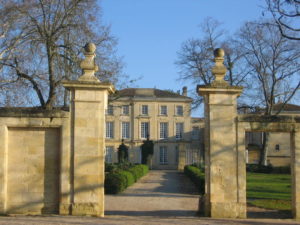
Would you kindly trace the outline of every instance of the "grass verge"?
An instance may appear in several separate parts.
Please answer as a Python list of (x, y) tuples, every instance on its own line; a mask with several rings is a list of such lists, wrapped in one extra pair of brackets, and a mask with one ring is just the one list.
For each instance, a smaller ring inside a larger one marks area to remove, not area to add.
[(291, 210), (291, 176), (288, 174), (273, 174), (251, 173), (247, 172), (247, 195), (248, 203), (255, 206), (269, 209), (284, 210)]

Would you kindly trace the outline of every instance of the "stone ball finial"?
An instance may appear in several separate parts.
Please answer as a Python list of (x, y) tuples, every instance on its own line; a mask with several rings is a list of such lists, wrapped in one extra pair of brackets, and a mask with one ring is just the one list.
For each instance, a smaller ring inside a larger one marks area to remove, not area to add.
[(96, 49), (96, 45), (93, 43), (87, 43), (84, 47), (84, 51), (85, 49), (86, 53), (90, 53), (91, 54), (95, 53)]
[(214, 51), (214, 56), (217, 57), (222, 57), (223, 58), (225, 54), (224, 50), (221, 48), (216, 48)]

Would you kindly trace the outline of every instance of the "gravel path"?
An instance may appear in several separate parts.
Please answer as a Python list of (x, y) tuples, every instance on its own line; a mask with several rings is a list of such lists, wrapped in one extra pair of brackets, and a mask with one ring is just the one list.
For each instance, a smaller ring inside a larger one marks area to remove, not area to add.
[(197, 212), (199, 196), (194, 186), (188, 178), (182, 173), (175, 171), (169, 171), (153, 170), (146, 176), (122, 193), (118, 195), (106, 195), (105, 204), (106, 211), (105, 212), (106, 215), (115, 215), (138, 216), (157, 216), (164, 217), (187, 216), (191, 217), (195, 216)]

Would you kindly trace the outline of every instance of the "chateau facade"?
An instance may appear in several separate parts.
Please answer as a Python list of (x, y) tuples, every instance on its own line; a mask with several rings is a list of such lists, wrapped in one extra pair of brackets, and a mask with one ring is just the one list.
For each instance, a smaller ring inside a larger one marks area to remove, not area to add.
[(112, 163), (117, 162), (117, 150), (123, 138), (125, 144), (129, 147), (129, 161), (133, 163), (141, 163), (141, 151), (140, 147), (147, 137), (154, 141), (154, 154), (152, 158), (151, 167), (154, 169), (182, 169), (184, 165), (202, 161), (204, 152), (202, 132), (204, 125), (203, 120), (199, 118), (192, 118), (190, 114), (192, 98), (187, 97), (187, 89), (183, 88), (182, 94), (157, 89), (139, 88), (129, 88), (118, 91), (117, 96), (111, 96), (106, 114), (106, 162)]

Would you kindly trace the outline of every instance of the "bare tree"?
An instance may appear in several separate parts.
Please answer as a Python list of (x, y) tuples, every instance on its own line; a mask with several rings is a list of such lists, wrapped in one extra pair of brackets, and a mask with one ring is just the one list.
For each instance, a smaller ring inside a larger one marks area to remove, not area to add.
[[(237, 63), (243, 60), (242, 53), (239, 49), (235, 47), (235, 41), (229, 39), (225, 39), (225, 31), (221, 28), (221, 24), (217, 21), (211, 18), (207, 18), (200, 26), (203, 36), (202, 38), (188, 40), (183, 43), (179, 52), (178, 53), (178, 59), (175, 63), (179, 68), (180, 80), (193, 82), (191, 84), (199, 84), (208, 85), (214, 80), (211, 70), (214, 63), (213, 58), (213, 52), (215, 48), (220, 47), (224, 48), (226, 55), (224, 63), (227, 69), (226, 79), (230, 85), (246, 85), (245, 81), (247, 77), (248, 71), (244, 69), (241, 70)], [(194, 94), (194, 107), (199, 106), (202, 102), (202, 98)]]
[(117, 81), (122, 65), (120, 59), (116, 57), (115, 52), (116, 40), (111, 36), (109, 27), (102, 25), (100, 20), (101, 12), (96, 0), (30, 0), (26, 1), (18, 0), (5, 1), (1, 0), (0, 13), (0, 33), (1, 37), (0, 42), (0, 83), (1, 87), (12, 91), (10, 92), (11, 97), (5, 95), (9, 92), (1, 92), (0, 98), (5, 99), (9, 99), (13, 96), (15, 103), (25, 105), (39, 105), (45, 108), (52, 108), (54, 105), (61, 104), (66, 101), (61, 83), (62, 79), (69, 79), (77, 77), (80, 73), (78, 65), (78, 59), (84, 45), (88, 41), (94, 42), (97, 46), (97, 54), (100, 66), (100, 70), (98, 76), (105, 80), (109, 79), (114, 82)]
[[(300, 86), (299, 74), (300, 68), (300, 53), (297, 42), (283, 37), (277, 27), (272, 25), (267, 20), (263, 23), (259, 22), (249, 22), (244, 24), (241, 29), (238, 36), (240, 47), (244, 52), (245, 63), (243, 66), (250, 69), (250, 73), (252, 81), (252, 87), (253, 99), (259, 100), (261, 101), (257, 103), (264, 106), (264, 115), (275, 115), (279, 114), (287, 102), (289, 102), (298, 90)], [(263, 150), (260, 159), (260, 164), (266, 164), (268, 140), (269, 134), (264, 132), (263, 145)], [(274, 111), (274, 105), (279, 102), (283, 103), (281, 109)]]
[(271, 13), (280, 32), (283, 37), (294, 40), (300, 40), (300, 1), (298, 0), (265, 0), (267, 5), (267, 10)]
[[(180, 79), (190, 81), (194, 84), (200, 84), (209, 85), (213, 79), (211, 72), (211, 68), (213, 64), (213, 50), (217, 47), (223, 47), (226, 53), (224, 63), (227, 69), (227, 73), (225, 79), (232, 85), (244, 86), (245, 88), (239, 105), (244, 104), (251, 109), (255, 110), (263, 106), (265, 115), (278, 115), (284, 107), (296, 94), (300, 86), (299, 74), (300, 66), (300, 51), (297, 41), (285, 38), (281, 35), (280, 30), (269, 21), (257, 21), (245, 23), (237, 34), (232, 39), (224, 39), (224, 32), (220, 28), (220, 24), (211, 19), (204, 21), (203, 32), (203, 38), (199, 39), (191, 39), (183, 43), (182, 47), (178, 54), (178, 59), (176, 63), (180, 69)], [(266, 164), (269, 133), (264, 133), (263, 146), (260, 162), (262, 164)], [(282, 102), (280, 110), (274, 110), (274, 105)], [(199, 105), (202, 99), (197, 97), (195, 102)]]

